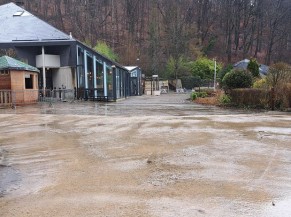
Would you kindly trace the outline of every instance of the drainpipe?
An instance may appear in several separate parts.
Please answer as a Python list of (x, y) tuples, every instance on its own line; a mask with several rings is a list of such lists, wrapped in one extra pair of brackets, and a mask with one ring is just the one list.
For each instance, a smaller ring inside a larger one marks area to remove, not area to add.
[(43, 93), (44, 95), (42, 96), (45, 96), (46, 84), (46, 76), (45, 61), (45, 50), (43, 45), (42, 47), (42, 59), (43, 69), (42, 67), (43, 75)]

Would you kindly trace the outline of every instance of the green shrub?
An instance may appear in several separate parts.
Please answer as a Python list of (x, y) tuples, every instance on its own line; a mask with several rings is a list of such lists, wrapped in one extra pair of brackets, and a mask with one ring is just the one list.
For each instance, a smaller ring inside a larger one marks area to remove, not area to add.
[(208, 96), (207, 92), (198, 92), (197, 95), (197, 97), (204, 98)]
[(221, 81), (222, 81), (225, 75), (232, 70), (233, 70), (233, 66), (234, 65), (230, 64), (228, 65), (222, 70), (218, 73), (218, 77), (220, 80)]
[(259, 77), (259, 65), (256, 60), (255, 58), (251, 58), (249, 63), (247, 67), (248, 70), (252, 73), (253, 77)]
[(192, 92), (191, 94), (191, 98), (192, 100), (196, 100), (197, 98), (197, 93), (196, 92)]
[(224, 94), (220, 96), (219, 99), (219, 103), (222, 104), (230, 104), (231, 103), (231, 99), (230, 96), (229, 96), (225, 94)]
[(191, 99), (194, 100), (198, 98), (206, 98), (208, 96), (207, 92), (192, 92), (191, 95)]
[(256, 80), (253, 85), (253, 88), (260, 88), (258, 89), (263, 88), (267, 88), (268, 85), (266, 79), (264, 78), (262, 79)]
[(245, 70), (232, 70), (225, 75), (223, 79), (223, 85), (224, 89), (229, 89), (244, 88), (248, 88), (252, 86), (253, 81), (252, 74), (249, 72)]
[(236, 105), (240, 107), (251, 108), (264, 108), (264, 109), (269, 107), (270, 92), (268, 90), (262, 89), (245, 88), (243, 89), (234, 89), (229, 92), (229, 94), (232, 100), (231, 100), (233, 105)]

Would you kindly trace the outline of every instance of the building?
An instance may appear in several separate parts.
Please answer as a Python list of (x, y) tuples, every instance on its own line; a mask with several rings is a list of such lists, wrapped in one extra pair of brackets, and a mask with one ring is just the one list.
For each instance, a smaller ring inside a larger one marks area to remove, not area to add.
[[(234, 64), (233, 67), (235, 69), (247, 70), (248, 65), (250, 61), (249, 59), (245, 59), (243, 60), (242, 60)], [(261, 77), (263, 77), (267, 75), (268, 73), (269, 67), (265, 65), (261, 64), (259, 66), (259, 72)]]
[(142, 74), (141, 69), (137, 66), (125, 66), (125, 68), (129, 71), (130, 75), (130, 95), (133, 96), (139, 96), (143, 94), (142, 92), (143, 88)]
[(0, 57), (0, 104), (4, 105), (5, 104), (11, 105), (14, 104), (25, 104), (36, 103), (38, 100), (38, 78), (39, 70), (36, 68), (26, 64), (22, 62), (7, 56), (2, 56), (4, 57)]
[(76, 98), (116, 100), (127, 97), (131, 95), (130, 80), (130, 72), (124, 67), (116, 62), (112, 61), (71, 36), (73, 34), (67, 34), (57, 29), (12, 2), (4, 5), (0, 6), (0, 49), (14, 49), (18, 58), (30, 65), (40, 69), (39, 88), (43, 90), (51, 90), (68, 89), (75, 90)]

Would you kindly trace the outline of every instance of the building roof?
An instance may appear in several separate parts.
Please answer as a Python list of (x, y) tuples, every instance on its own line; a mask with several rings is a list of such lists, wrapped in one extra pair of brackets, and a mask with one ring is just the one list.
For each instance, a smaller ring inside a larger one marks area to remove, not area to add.
[(138, 68), (138, 66), (124, 66), (124, 68), (128, 70), (129, 71), (130, 71), (134, 70)]
[(10, 3), (0, 6), (0, 43), (14, 42), (37, 41), (43, 41), (64, 40), (72, 40), (72, 37), (55, 28), (44, 21), (33, 15), (27, 11), (13, 3)]
[[(233, 67), (236, 69), (241, 69), (246, 70), (250, 61), (249, 59), (245, 59), (243, 60), (242, 60), (234, 64)], [(268, 66), (261, 64), (259, 66), (259, 70), (260, 74), (264, 76), (267, 75), (269, 68)]]
[(9, 69), (27, 71), (39, 72), (39, 70), (38, 69), (34, 67), (24, 63), (20, 61), (15, 59), (8, 56), (4, 56), (0, 57), (0, 70), (4, 70)]
[(49, 46), (66, 45), (76, 43), (81, 46), (84, 47), (92, 52), (97, 54), (103, 58), (108, 62), (110, 62), (114, 65), (126, 70), (122, 65), (114, 61), (109, 60), (108, 58), (79, 41), (71, 36), (61, 31), (44, 21), (37, 17), (20, 7), (13, 3), (9, 3), (0, 6), (0, 48), (4, 48), (16, 46)]

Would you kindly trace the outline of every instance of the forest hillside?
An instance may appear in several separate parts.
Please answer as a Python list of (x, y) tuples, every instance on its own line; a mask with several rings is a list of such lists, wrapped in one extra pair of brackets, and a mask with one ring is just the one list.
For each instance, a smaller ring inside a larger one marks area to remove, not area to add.
[[(203, 55), (216, 59), (224, 63), (232, 63), (245, 58), (255, 57), (260, 62), (268, 65), (274, 62), (281, 61), (291, 63), (290, 53), (291, 49), (291, 0), (286, 0), (24, 0), (15, 2), (22, 2), (25, 9), (65, 32), (82, 41), (93, 47), (99, 41), (104, 41), (118, 54), (120, 63), (127, 65), (141, 65), (145, 73), (157, 73), (164, 70), (167, 62), (172, 58), (177, 61), (180, 59), (195, 60), (198, 56)], [(14, 0), (0, 0), (0, 5)]]

